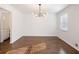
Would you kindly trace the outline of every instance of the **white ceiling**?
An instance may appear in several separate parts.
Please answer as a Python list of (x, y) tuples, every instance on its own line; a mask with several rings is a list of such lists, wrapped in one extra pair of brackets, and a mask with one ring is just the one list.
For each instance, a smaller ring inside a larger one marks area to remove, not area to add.
[[(43, 7), (44, 12), (45, 11), (48, 11), (48, 13), (56, 13), (60, 11), (66, 7), (67, 6), (69, 5), (66, 4), (43, 4), (44, 9)], [(11, 6), (15, 7), (16, 8), (20, 11), (24, 13), (30, 13), (34, 12), (35, 6), (36, 6), (38, 5), (30, 4), (12, 4)]]

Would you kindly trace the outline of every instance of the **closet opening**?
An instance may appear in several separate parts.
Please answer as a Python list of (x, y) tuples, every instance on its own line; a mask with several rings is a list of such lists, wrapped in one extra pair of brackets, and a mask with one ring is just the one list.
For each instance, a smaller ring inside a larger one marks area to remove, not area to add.
[(0, 51), (5, 52), (8, 50), (6, 49), (10, 49), (8, 48), (11, 40), (11, 12), (5, 9), (1, 8), (0, 9)]

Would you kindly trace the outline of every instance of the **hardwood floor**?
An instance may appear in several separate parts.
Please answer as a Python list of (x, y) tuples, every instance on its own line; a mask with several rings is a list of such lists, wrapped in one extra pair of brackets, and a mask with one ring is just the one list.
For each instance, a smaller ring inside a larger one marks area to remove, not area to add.
[(11, 46), (12, 46), (10, 43), (10, 39), (5, 40), (3, 43), (0, 43), (0, 49), (1, 53), (5, 53), (10, 50), (11, 50)]
[[(66, 54), (77, 54), (79, 52), (64, 42), (60, 39), (58, 37), (30, 37), (30, 36), (25, 37), (25, 36), (21, 38), (12, 44), (9, 43), (9, 40), (7, 40), (3, 43), (0, 44), (0, 51), (2, 51), (2, 53), (6, 53), (7, 51), (14, 50), (16, 49), (17, 50), (18, 48), (21, 48), (21, 47), (27, 47), (28, 46), (31, 47), (30, 49), (34, 49), (34, 48), (32, 48), (32, 46), (38, 45), (38, 44), (45, 43), (44, 45), (46, 45), (46, 46), (44, 46), (45, 48), (42, 50), (33, 53), (33, 54), (60, 54), (63, 53), (63, 54), (66, 53)], [(28, 50), (29, 52), (30, 53), (31, 50)], [(35, 48), (36, 50), (37, 48)], [(39, 47), (38, 49), (40, 49)], [(42, 45), (43, 46), (43, 45)], [(27, 53), (26, 54), (27, 54)]]

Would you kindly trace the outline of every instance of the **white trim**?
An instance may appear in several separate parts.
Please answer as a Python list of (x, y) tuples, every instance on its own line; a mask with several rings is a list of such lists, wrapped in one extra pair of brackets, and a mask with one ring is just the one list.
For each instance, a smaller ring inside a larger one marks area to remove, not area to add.
[(79, 51), (79, 49), (73, 45), (69, 43), (69, 42), (62, 38), (58, 36), (59, 40), (60, 39), (72, 47), (78, 51)]
[[(31, 37), (58, 37), (55, 35), (53, 36), (28, 36)], [(10, 41), (10, 45), (11, 44), (18, 40), (22, 37), (28, 37), (26, 36), (25, 35), (20, 37), (14, 41)]]
[(0, 44), (1, 43), (5, 40), (0, 40)]

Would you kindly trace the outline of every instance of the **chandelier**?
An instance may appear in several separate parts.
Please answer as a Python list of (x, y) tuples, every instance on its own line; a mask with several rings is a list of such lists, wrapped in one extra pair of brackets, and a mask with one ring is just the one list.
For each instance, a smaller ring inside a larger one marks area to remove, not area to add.
[(38, 17), (43, 17), (47, 14), (47, 10), (46, 5), (38, 4), (37, 3), (35, 10), (36, 8), (34, 15)]

